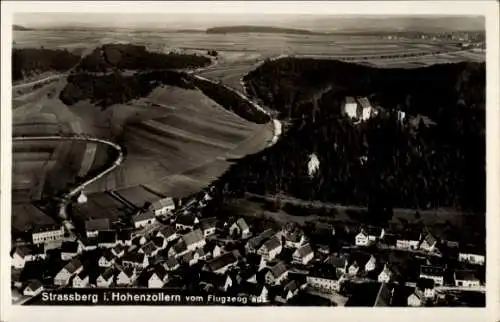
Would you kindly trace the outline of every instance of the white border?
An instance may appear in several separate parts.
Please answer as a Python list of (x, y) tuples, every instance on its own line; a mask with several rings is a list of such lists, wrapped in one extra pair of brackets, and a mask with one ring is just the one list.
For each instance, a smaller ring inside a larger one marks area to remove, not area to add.
[[(498, 4), (494, 1), (406, 1), (298, 2), (253, 1), (249, 2), (145, 2), (124, 2), (62, 1), (3, 1), (1, 5), (2, 42), (1, 69), (2, 76), (1, 141), (1, 165), (0, 169), (1, 187), (0, 195), (1, 205), (1, 282), (0, 305), (1, 321), (33, 321), (78, 320), (87, 321), (95, 317), (100, 320), (136, 321), (146, 319), (154, 320), (165, 319), (179, 321), (189, 321), (202, 318), (219, 322), (231, 321), (279, 320), (295, 321), (329, 319), (344, 321), (381, 320), (409, 321), (451, 319), (455, 321), (500, 321), (500, 282), (499, 278), (500, 252), (499, 236), (500, 218), (498, 211), (500, 174), (498, 162), (500, 133), (498, 124), (499, 118), (499, 31)], [(11, 73), (10, 68), (11, 40), (11, 20), (13, 12), (67, 12), (188, 13), (233, 13), (302, 14), (369, 15), (380, 14), (415, 15), (486, 15), (487, 39), (487, 226), (487, 309), (458, 308), (412, 309), (334, 308), (263, 308), (167, 307), (104, 307), (92, 308), (70, 307), (11, 307), (10, 302), (10, 267), (9, 263), (10, 239), (11, 123)]]

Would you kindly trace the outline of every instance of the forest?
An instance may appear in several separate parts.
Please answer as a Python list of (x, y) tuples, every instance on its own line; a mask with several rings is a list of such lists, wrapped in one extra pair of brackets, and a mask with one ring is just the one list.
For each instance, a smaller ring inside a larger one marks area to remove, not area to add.
[(210, 64), (211, 60), (204, 56), (182, 54), (153, 52), (148, 51), (145, 46), (129, 44), (106, 44), (97, 48), (91, 53), (83, 58), (76, 70), (78, 72), (108, 72), (111, 70), (139, 70), (170, 69), (181, 69), (202, 67)]
[(116, 71), (100, 76), (82, 73), (70, 75), (67, 79), (67, 84), (60, 93), (60, 100), (67, 105), (73, 105), (79, 101), (88, 99), (94, 104), (104, 109), (114, 104), (125, 103), (131, 100), (147, 96), (158, 86), (163, 85), (169, 85), (189, 89), (195, 88), (187, 79), (184, 73), (169, 71), (138, 72), (130, 76), (125, 76), (121, 72)]
[[(247, 191), (260, 194), (272, 194), (280, 192), (306, 200), (318, 200), (340, 204), (365, 206), (377, 213), (389, 213), (393, 207), (420, 209), (445, 208), (484, 213), (486, 180), (485, 163), (485, 65), (481, 63), (465, 63), (438, 65), (416, 69), (379, 69), (331, 60), (285, 58), (274, 61), (269, 61), (247, 75), (245, 81), (249, 93), (264, 104), (279, 112), (280, 118), (291, 124), (276, 145), (259, 153), (245, 157), (220, 178), (225, 190), (237, 195)], [(341, 112), (342, 103), (346, 96), (367, 96), (380, 113), (375, 117), (356, 125)], [(307, 172), (307, 162), (313, 152), (321, 162), (317, 174), (311, 178)], [(401, 123), (397, 118), (396, 111), (405, 111), (407, 116)], [(433, 121), (427, 124), (420, 116), (424, 116)]]
[(73, 54), (66, 50), (57, 50), (38, 48), (27, 48), (19, 49), (15, 48), (12, 52), (12, 80), (17, 81), (46, 72), (54, 71), (59, 72), (64, 72), (69, 70), (78, 64), (80, 56)]

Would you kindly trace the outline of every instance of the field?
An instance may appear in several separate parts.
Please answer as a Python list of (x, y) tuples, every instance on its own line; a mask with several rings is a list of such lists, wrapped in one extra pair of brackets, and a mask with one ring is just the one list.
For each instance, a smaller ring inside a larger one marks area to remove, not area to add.
[(14, 232), (23, 232), (35, 226), (50, 225), (55, 223), (54, 219), (50, 217), (31, 204), (24, 204), (22, 205), (13, 205), (12, 210), (12, 221), (11, 225)]
[[(196, 190), (177, 188), (191, 185), (192, 179), (183, 175), (185, 172), (202, 167), (228, 155), (234, 150), (242, 156), (259, 151), (266, 146), (272, 135), (272, 129), (267, 125), (260, 125), (249, 122), (222, 108), (198, 91), (164, 87), (155, 89), (148, 97), (129, 104), (119, 105), (120, 110), (135, 110), (138, 114), (123, 130), (123, 143), (127, 150), (127, 158), (121, 167), (102, 180), (89, 187), (88, 192), (128, 188), (143, 184), (158, 194), (167, 195), (184, 196), (186, 192), (192, 193)], [(195, 184), (195, 189), (199, 186)]]

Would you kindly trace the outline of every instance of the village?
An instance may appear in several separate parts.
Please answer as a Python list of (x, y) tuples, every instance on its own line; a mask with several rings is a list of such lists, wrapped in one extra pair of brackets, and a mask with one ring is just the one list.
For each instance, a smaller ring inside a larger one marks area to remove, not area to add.
[(312, 230), (290, 223), (280, 226), (275, 223), (271, 225), (235, 214), (229, 218), (220, 217), (215, 214), (208, 215), (201, 210), (211, 201), (211, 189), (207, 189), (200, 197), (179, 207), (171, 198), (164, 198), (137, 212), (132, 219), (133, 225), (113, 227), (107, 218), (89, 219), (75, 237), (68, 237), (61, 226), (34, 231), (30, 242), (20, 243), (12, 249), (12, 285), (14, 302), (24, 303), (37, 296), (41, 291), (63, 288), (163, 288), (191, 294), (247, 296), (262, 305), (314, 305), (340, 306), (434, 306), (447, 305), (460, 298), (461, 293), (484, 293), (485, 249), (474, 245), (465, 245), (433, 235), (426, 230), (391, 231), (387, 228), (361, 225), (355, 229), (319, 222)]

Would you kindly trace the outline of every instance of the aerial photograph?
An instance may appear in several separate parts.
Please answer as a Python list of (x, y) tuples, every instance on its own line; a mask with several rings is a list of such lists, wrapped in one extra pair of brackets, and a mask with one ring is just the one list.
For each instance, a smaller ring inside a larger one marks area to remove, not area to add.
[(11, 283), (12, 305), (112, 304), (371, 307), (486, 307), (486, 61), (485, 18), (481, 16), (252, 14), (82, 13), (15, 13), (12, 28), (12, 148)]

